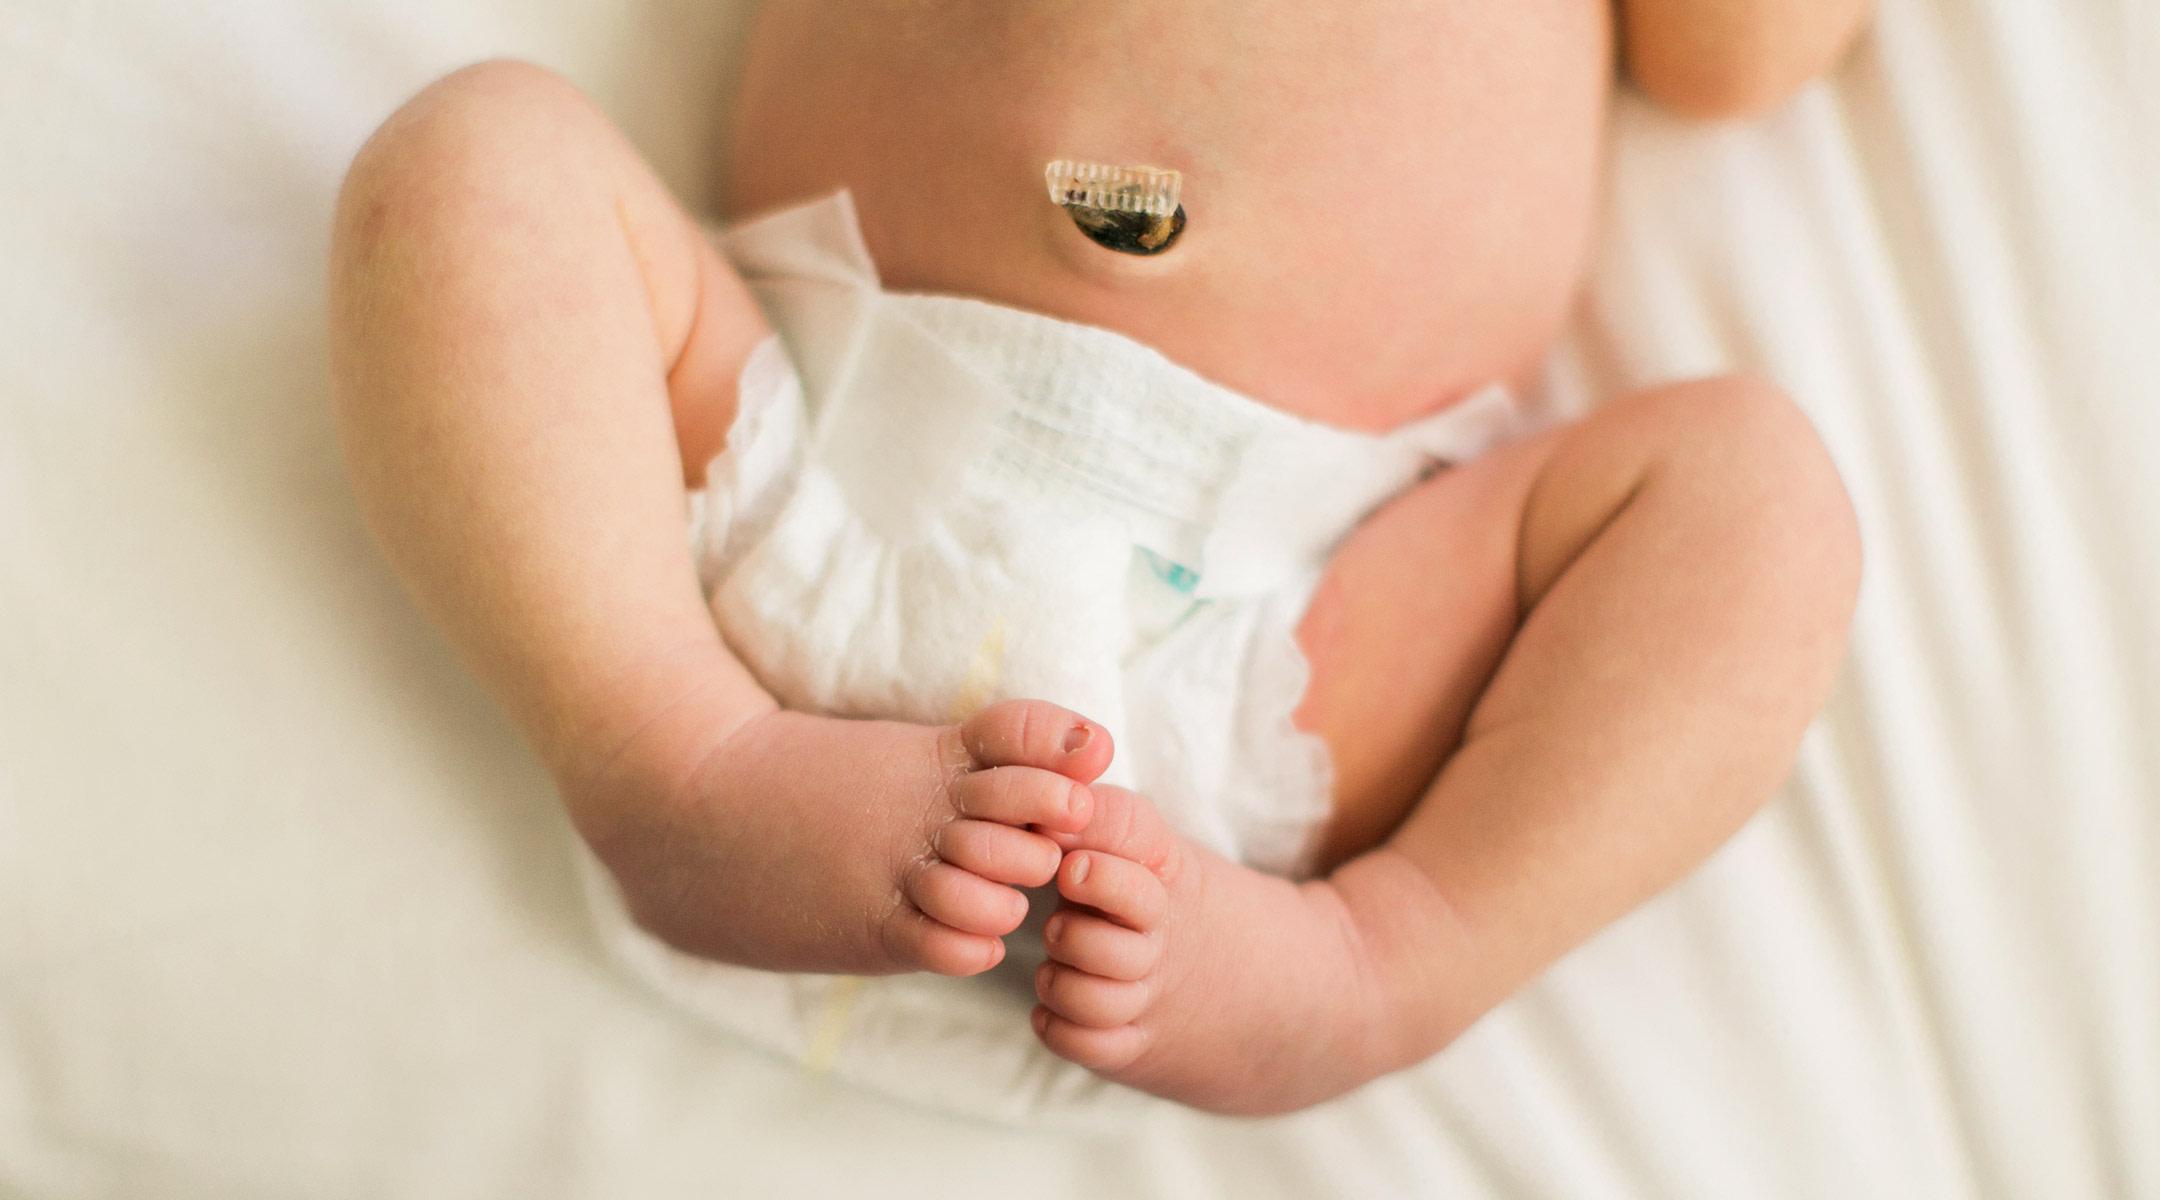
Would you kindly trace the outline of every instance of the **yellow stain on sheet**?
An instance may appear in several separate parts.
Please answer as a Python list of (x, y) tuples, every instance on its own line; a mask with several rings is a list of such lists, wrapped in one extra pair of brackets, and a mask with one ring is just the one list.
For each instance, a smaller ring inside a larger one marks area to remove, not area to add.
[(983, 708), (1000, 676), (1005, 652), (1005, 625), (1001, 620), (990, 631), (974, 653), (955, 697), (947, 719), (951, 724), (965, 721)]
[(829, 1072), (834, 1065), (854, 1008), (868, 982), (865, 977), (843, 976), (835, 980), (818, 1028), (805, 1052), (802, 1062), (804, 1067), (814, 1073), (823, 1074)]

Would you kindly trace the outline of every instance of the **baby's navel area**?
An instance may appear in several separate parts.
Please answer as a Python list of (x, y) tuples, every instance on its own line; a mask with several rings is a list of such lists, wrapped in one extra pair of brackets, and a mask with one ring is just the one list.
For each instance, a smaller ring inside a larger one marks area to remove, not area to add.
[[(1120, 331), (1223, 384), (1298, 415), (1358, 429), (1390, 429), (1534, 364), (1571, 306), (1587, 251), (1612, 50), (1605, 0), (1524, 0), (1499, 6), (1467, 0), (1359, 0), (1322, 6), (1273, 0), (1197, 0), (1172, 7), (1126, 0), (772, 0), (753, 27), (729, 166), (728, 215), (742, 218), (845, 187), (853, 192), (867, 242), (888, 289), (966, 295)], [(1187, 222), (1160, 254), (1122, 253), (1098, 243), (1045, 190), (1045, 167), (1058, 160), (1176, 172)]]

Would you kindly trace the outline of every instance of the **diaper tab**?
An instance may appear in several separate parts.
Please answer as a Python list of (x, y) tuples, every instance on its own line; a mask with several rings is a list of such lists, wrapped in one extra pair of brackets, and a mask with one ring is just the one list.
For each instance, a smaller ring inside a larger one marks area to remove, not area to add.
[(786, 211), (729, 232), (722, 243), (788, 348), (800, 376), (811, 427), (811, 453), (841, 484), (850, 502), (880, 534), (903, 542), (925, 534), (936, 506), (956, 489), (967, 464), (980, 456), (998, 419), (1012, 405), (1009, 393), (939, 345), (884, 294), (848, 193), (842, 192), (822, 202)]

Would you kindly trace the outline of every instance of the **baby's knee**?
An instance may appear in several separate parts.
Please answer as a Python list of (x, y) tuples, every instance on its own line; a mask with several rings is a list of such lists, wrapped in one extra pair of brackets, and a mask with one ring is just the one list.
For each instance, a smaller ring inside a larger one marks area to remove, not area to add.
[(545, 68), (513, 60), (489, 60), (460, 68), (424, 88), (393, 113), (363, 150), (355, 165), (369, 164), (371, 156), (384, 160), (379, 166), (388, 170), (441, 167), (441, 155), (471, 156), (505, 139), (520, 140), (536, 136), (551, 127), (574, 126), (595, 114), (590, 101), (566, 80)]
[(1828, 450), (1806, 414), (1778, 387), (1758, 377), (1744, 374), (1712, 378), (1661, 389), (1638, 398), (1665, 433), (1668, 469), (1698, 473), (1707, 503), (1716, 503), (1747, 523), (1758, 540), (1788, 560), (1791, 575), (1830, 604), (1849, 607), (1859, 579), (1861, 548), (1857, 524), (1847, 490)]
[(1780, 388), (1756, 375), (1742, 373), (1696, 379), (1658, 387), (1629, 396), (1613, 406), (1619, 416), (1656, 431), (1659, 440), (1671, 448), (1720, 447), (1754, 456), (1782, 457), (1783, 453), (1799, 454), (1820, 443), (1806, 417)]
[(339, 197), (337, 235), (342, 243), (375, 241), (402, 226), (453, 221), (491, 193), (537, 183), (537, 176), (579, 146), (596, 141), (589, 131), (606, 123), (589, 101), (566, 81), (541, 67), (500, 59), (467, 66), (430, 85), (394, 112), (361, 148), (350, 167)]

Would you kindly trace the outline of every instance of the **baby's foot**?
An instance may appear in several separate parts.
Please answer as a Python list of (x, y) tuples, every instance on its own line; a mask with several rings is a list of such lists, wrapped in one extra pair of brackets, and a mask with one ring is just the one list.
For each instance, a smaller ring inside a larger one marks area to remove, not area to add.
[(1051, 1051), (1116, 1081), (1198, 1107), (1225, 1112), (1273, 1114), (1312, 1104), (1371, 1078), (1362, 1025), (1366, 1013), (1349, 921), (1326, 883), (1299, 885), (1243, 867), (1183, 839), (1140, 797), (1121, 788), (1094, 787), (1095, 817), (1083, 833), (1051, 835), (1067, 851), (1056, 877), (1062, 905), (1044, 927), (1049, 960), (1037, 972), (1036, 1033)]
[(1062, 852), (1042, 831), (1078, 831), (1092, 816), (1091, 782), (1108, 766), (1113, 751), (1107, 730), (1052, 704), (1019, 700), (993, 706), (963, 724), (941, 728), (773, 712), (730, 735), (689, 778), (677, 800), (656, 816), (585, 833), (616, 876), (637, 921), (666, 941), (691, 953), (764, 969), (871, 975), (919, 970), (962, 976), (986, 971), (1004, 957), (1002, 938), (1024, 920), (1028, 901), (1017, 888), (1039, 886), (1053, 878)]

